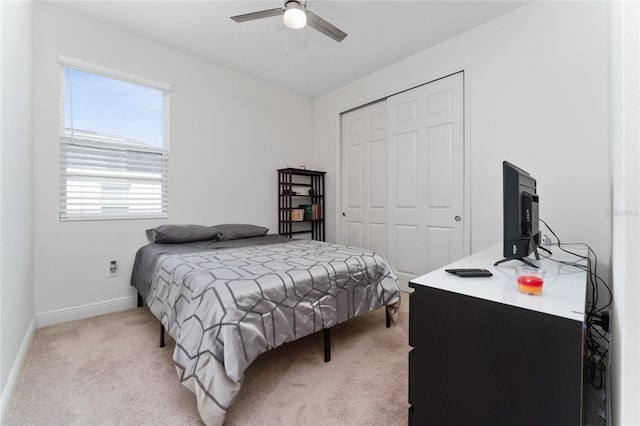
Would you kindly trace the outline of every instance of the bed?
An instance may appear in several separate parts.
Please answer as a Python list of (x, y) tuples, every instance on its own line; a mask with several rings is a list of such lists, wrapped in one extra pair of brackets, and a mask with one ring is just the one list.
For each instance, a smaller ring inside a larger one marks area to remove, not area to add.
[(206, 425), (221, 425), (242, 384), (245, 370), (260, 354), (285, 343), (329, 328), (362, 314), (386, 306), (388, 317), (395, 318), (400, 302), (400, 292), (396, 275), (385, 259), (373, 252), (346, 246), (311, 240), (293, 240), (282, 236), (267, 234), (266, 228), (249, 225), (218, 225), (214, 227), (203, 227), (196, 225), (164, 225), (147, 232), (153, 243), (140, 248), (136, 254), (131, 282), (149, 308), (176, 343), (173, 358), (181, 383), (195, 393), (199, 412)]

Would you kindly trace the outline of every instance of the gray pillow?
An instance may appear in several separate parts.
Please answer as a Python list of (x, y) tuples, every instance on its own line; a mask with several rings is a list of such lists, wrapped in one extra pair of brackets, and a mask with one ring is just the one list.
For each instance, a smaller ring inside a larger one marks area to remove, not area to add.
[(217, 239), (222, 241), (227, 240), (255, 237), (260, 237), (266, 235), (269, 229), (264, 227), (248, 224), (225, 224), (213, 226), (210, 228), (216, 230)]
[(216, 239), (218, 231), (207, 226), (197, 225), (179, 225), (167, 224), (165, 225), (161, 225), (155, 228), (146, 230), (147, 237), (152, 242), (163, 244), (183, 243)]

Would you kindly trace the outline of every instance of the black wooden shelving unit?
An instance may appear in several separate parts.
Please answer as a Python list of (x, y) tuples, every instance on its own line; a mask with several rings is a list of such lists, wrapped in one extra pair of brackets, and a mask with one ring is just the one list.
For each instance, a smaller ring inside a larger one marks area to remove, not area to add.
[[(325, 197), (324, 177), (327, 172), (293, 168), (278, 169), (278, 195), (279, 217), (279, 234), (291, 237), (299, 234), (303, 238), (305, 234), (314, 240), (325, 241), (325, 227), (324, 223), (325, 213)], [(315, 206), (301, 218), (296, 216), (295, 210), (299, 210), (301, 206)]]

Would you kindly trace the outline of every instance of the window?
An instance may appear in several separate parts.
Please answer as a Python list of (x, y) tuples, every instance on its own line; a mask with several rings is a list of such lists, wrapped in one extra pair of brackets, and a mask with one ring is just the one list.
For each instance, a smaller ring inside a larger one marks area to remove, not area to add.
[(168, 116), (169, 94), (168, 88), (161, 85), (140, 83), (140, 79), (127, 77), (115, 72), (62, 60), (62, 68), (60, 156), (61, 160), (61, 191), (60, 218), (64, 220), (168, 217)]

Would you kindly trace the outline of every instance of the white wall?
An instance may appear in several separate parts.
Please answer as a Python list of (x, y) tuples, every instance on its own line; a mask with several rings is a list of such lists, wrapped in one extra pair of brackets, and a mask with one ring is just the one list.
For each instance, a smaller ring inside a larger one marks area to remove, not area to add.
[(638, 172), (640, 163), (640, 4), (636, 2), (610, 2), (611, 46), (610, 89), (611, 96), (610, 103), (613, 186), (613, 254), (612, 271), (615, 293), (612, 321), (611, 380), (611, 396), (613, 412), (613, 425), (640, 425), (640, 326), (640, 286), (637, 279), (640, 274), (640, 176)]
[(34, 314), (32, 260), (32, 186), (31, 77), (32, 73), (31, 52), (31, 16), (32, 6), (30, 2), (4, 2), (0, 3), (0, 38), (1, 42), (0, 69), (0, 248), (0, 395), (0, 418), (16, 380), (23, 356), (34, 330), (33, 318)]
[(339, 113), (343, 111), (461, 69), (466, 71), (468, 148), (471, 239), (471, 251), (476, 251), (502, 240), (502, 160), (509, 160), (537, 177), (541, 206), (541, 215), (566, 243), (578, 241), (590, 244), (598, 254), (603, 275), (607, 277), (610, 242), (607, 92), (607, 2), (535, 2), (452, 39), (381, 70), (314, 100), (314, 163), (328, 171), (329, 190), (336, 198), (328, 200), (328, 211), (336, 211), (335, 217), (328, 217), (328, 236), (339, 240), (340, 224), (340, 156)]
[[(167, 222), (211, 225), (219, 223), (252, 223), (267, 226), (277, 234), (277, 168), (295, 164), (307, 164), (311, 153), (311, 102), (306, 98), (72, 14), (39, 1), (34, 6), (34, 227), (35, 234), (34, 267), (35, 309), (39, 320), (74, 307), (112, 302), (108, 310), (131, 304), (135, 293), (129, 282), (135, 251), (146, 243), (145, 229)], [(58, 53), (98, 65), (172, 85), (170, 133), (170, 217), (169, 221), (147, 220), (59, 222), (59, 101), (60, 83)], [(111, 259), (119, 261), (119, 277), (107, 278), (108, 266)]]

